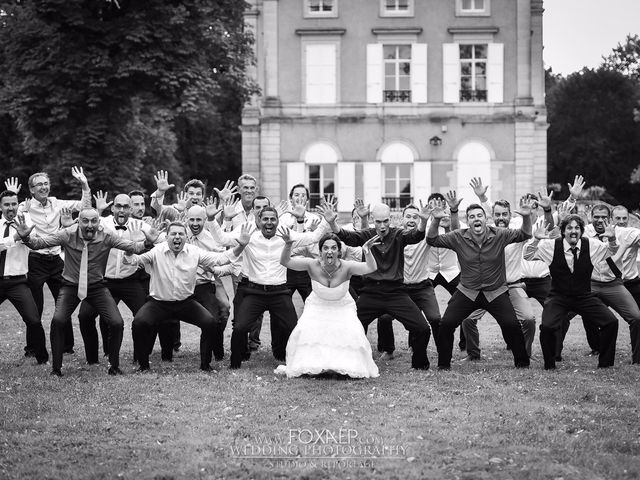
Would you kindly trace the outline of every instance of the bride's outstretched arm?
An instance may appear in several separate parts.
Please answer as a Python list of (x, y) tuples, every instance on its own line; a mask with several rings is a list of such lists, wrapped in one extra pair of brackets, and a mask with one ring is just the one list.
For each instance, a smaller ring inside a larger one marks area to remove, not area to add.
[(365, 256), (365, 262), (349, 262), (350, 266), (350, 273), (353, 275), (365, 275), (373, 272), (377, 270), (377, 263), (371, 251), (371, 247), (379, 244), (379, 237), (376, 235), (363, 244), (362, 249)]
[(280, 227), (278, 230), (278, 234), (284, 241), (284, 246), (281, 253), (280, 262), (286, 268), (298, 271), (308, 271), (308, 266), (311, 261), (310, 259), (296, 257), (292, 258), (291, 255), (292, 246), (294, 242), (291, 238), (289, 229), (285, 227)]

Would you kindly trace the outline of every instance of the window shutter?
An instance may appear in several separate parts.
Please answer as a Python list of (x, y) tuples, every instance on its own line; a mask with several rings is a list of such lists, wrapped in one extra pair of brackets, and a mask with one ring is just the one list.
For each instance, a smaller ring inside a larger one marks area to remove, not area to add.
[(460, 77), (459, 44), (454, 43), (452, 44), (443, 44), (443, 103), (459, 103), (460, 99)]
[(427, 44), (414, 43), (416, 44), (412, 44), (411, 57), (411, 93), (412, 103), (427, 103)]
[(504, 51), (504, 44), (498, 43), (488, 44), (488, 55), (487, 76), (488, 86), (487, 101), (491, 103), (503, 103), (504, 77), (504, 67), (503, 63)]
[(337, 165), (337, 173), (336, 178), (337, 182), (338, 212), (351, 212), (355, 198), (355, 162), (339, 162)]
[(431, 163), (423, 161), (421, 162), (416, 161), (413, 165), (413, 183), (414, 187), (413, 189), (414, 205), (418, 206), (421, 199), (425, 205), (431, 192)]
[(367, 103), (382, 103), (383, 81), (383, 48), (382, 44), (367, 44), (366, 57), (367, 66), (366, 70), (367, 80)]
[(336, 44), (307, 44), (305, 47), (305, 76), (306, 104), (336, 104)]
[(381, 202), (382, 190), (381, 180), (382, 170), (380, 162), (364, 162), (363, 167), (364, 201), (367, 204), (376, 204)]
[(293, 162), (289, 163), (286, 163), (287, 168), (286, 173), (286, 180), (287, 182), (286, 187), (287, 193), (292, 186), (298, 183), (302, 183), (306, 185), (308, 183), (306, 177), (306, 164), (303, 162)]

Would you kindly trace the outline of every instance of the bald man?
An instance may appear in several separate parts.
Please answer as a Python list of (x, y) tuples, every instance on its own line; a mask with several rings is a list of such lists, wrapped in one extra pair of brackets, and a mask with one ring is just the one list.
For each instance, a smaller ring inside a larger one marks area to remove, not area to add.
[(404, 246), (420, 243), (425, 237), (426, 223), (430, 213), (427, 207), (419, 210), (420, 223), (416, 229), (406, 230), (390, 226), (391, 215), (390, 208), (383, 204), (376, 204), (371, 211), (371, 218), (375, 227), (357, 231), (350, 231), (340, 228), (336, 223), (337, 214), (327, 203), (320, 208), (334, 232), (348, 246), (361, 246), (376, 234), (379, 238), (379, 243), (374, 243), (371, 249), (379, 270), (363, 277), (363, 287), (357, 302), (357, 310), (358, 316), (365, 329), (375, 319), (386, 313), (401, 322), (410, 333), (410, 341), (413, 352), (412, 357), (412, 369), (428, 369), (427, 345), (430, 337), (430, 327), (421, 311), (411, 299), (404, 286)]
[[(117, 304), (122, 300), (134, 316), (145, 302), (148, 292), (143, 278), (144, 270), (139, 270), (136, 266), (124, 264), (122, 260), (124, 253), (121, 249), (114, 248), (109, 252), (104, 279), (104, 284)], [(133, 241), (145, 241), (144, 231), (148, 232), (152, 229), (147, 223), (131, 218), (132, 210), (132, 200), (127, 194), (118, 194), (111, 205), (112, 214), (106, 217), (101, 217), (100, 222), (103, 230), (118, 238)], [(82, 301), (78, 316), (81, 332), (85, 348), (86, 359), (88, 364), (99, 364), (98, 334), (96, 330), (95, 321), (98, 312), (86, 301)], [(106, 356), (110, 350), (109, 341), (109, 327), (105, 318), (100, 316), (100, 328), (103, 344), (103, 351)], [(136, 356), (134, 351), (134, 361)]]
[(135, 242), (121, 238), (113, 233), (100, 228), (100, 218), (96, 209), (88, 208), (80, 212), (77, 224), (42, 237), (29, 237), (33, 227), (19, 219), (16, 229), (24, 244), (35, 250), (57, 246), (61, 246), (64, 252), (63, 284), (56, 302), (55, 312), (51, 323), (52, 375), (62, 376), (62, 364), (64, 344), (64, 327), (71, 322), (71, 314), (83, 298), (103, 317), (109, 326), (109, 375), (115, 375), (122, 373), (119, 367), (119, 354), (123, 332), (123, 320), (115, 302), (104, 283), (104, 276), (108, 259), (112, 247), (134, 253), (140, 253), (145, 250), (145, 245), (151, 247), (158, 237), (157, 231), (143, 232), (145, 240)]

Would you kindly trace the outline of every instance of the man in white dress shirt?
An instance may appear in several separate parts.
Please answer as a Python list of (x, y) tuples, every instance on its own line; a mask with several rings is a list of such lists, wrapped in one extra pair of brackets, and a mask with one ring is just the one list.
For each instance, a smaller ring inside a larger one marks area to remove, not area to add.
[(236, 259), (249, 241), (250, 233), (247, 227), (242, 228), (237, 239), (238, 245), (233, 249), (220, 253), (208, 252), (187, 243), (187, 228), (183, 223), (175, 222), (169, 225), (165, 241), (144, 254), (125, 257), (125, 261), (146, 267), (151, 275), (149, 299), (134, 317), (132, 328), (141, 372), (150, 369), (149, 356), (156, 326), (176, 318), (199, 327), (202, 331), (200, 341), (200, 368), (205, 371), (211, 370), (212, 347), (215, 325), (213, 316), (194, 297), (198, 267), (212, 268), (218, 265), (224, 265)]
[(49, 355), (46, 349), (45, 334), (37, 308), (27, 282), (29, 248), (20, 241), (14, 222), (18, 209), (18, 198), (16, 192), (6, 190), (0, 193), (0, 210), (2, 215), (0, 219), (0, 304), (7, 300), (12, 303), (22, 318), (26, 326), (27, 336), (31, 341), (31, 345), (38, 364), (47, 363)]
[[(230, 275), (233, 271), (234, 266), (230, 263), (224, 266), (216, 267), (214, 271), (198, 267), (196, 284), (194, 292), (194, 298), (212, 314), (215, 324), (212, 349), (215, 360), (220, 362), (224, 357), (224, 331), (226, 327), (229, 314), (229, 305), (227, 296), (222, 285), (219, 281), (218, 275)], [(204, 228), (207, 218), (205, 208), (195, 204), (187, 211), (188, 243), (210, 252), (224, 252), (225, 248), (215, 241), (211, 233)]]
[[(271, 320), (272, 349), (275, 359), (284, 362), (286, 345), (290, 334), (297, 322), (296, 312), (286, 282), (286, 268), (280, 264), (280, 257), (285, 244), (282, 238), (276, 235), (279, 219), (276, 209), (269, 206), (261, 209), (258, 219), (260, 230), (255, 232), (244, 251), (242, 271), (244, 277), (239, 287), (243, 289), (243, 296), (241, 302), (237, 303), (231, 341), (231, 369), (241, 368), (242, 360), (248, 358), (246, 335), (265, 311), (269, 311)], [(307, 245), (318, 241), (328, 229), (324, 221), (314, 232), (301, 233), (291, 231), (291, 237), (294, 241), (294, 247)], [(221, 243), (227, 245), (235, 236), (235, 232), (223, 232), (217, 222), (208, 222), (214, 238)]]
[[(635, 247), (636, 251), (640, 241), (640, 237), (636, 229), (615, 226), (615, 237), (619, 248), (614, 258), (599, 262), (594, 265), (591, 280), (591, 288), (605, 304), (615, 311), (628, 323), (629, 327), (632, 351), (632, 364), (640, 364), (640, 309), (632, 295), (626, 288), (623, 282), (623, 275), (620, 268), (614, 259), (622, 257), (628, 248)], [(585, 237), (601, 239), (606, 238), (606, 228), (611, 222), (611, 210), (606, 204), (595, 204), (591, 211), (592, 223), (585, 227)], [(597, 328), (593, 325), (585, 324), (585, 330), (590, 333), (592, 337), (600, 337)]]
[[(34, 236), (42, 237), (56, 233), (61, 229), (60, 214), (62, 209), (69, 209), (75, 212), (91, 207), (91, 193), (87, 178), (83, 171), (82, 167), (73, 167), (71, 172), (73, 177), (81, 184), (82, 195), (80, 200), (61, 200), (55, 197), (50, 197), (50, 182), (48, 174), (44, 172), (35, 173), (30, 176), (28, 182), (29, 189), (32, 197), (21, 204), (19, 209), (20, 213), (28, 213), (34, 226)], [(46, 283), (56, 303), (64, 281), (62, 274), (64, 267), (64, 262), (61, 256), (61, 247), (56, 246), (30, 252), (29, 257), (28, 282), (40, 316), (42, 316), (44, 305), (43, 287)], [(74, 342), (72, 324), (70, 323), (64, 327), (64, 353), (73, 353)], [(30, 340), (27, 336), (26, 355), (30, 350)]]
[(608, 239), (608, 243), (584, 236), (585, 225), (581, 217), (569, 214), (560, 224), (561, 238), (550, 239), (547, 229), (541, 228), (536, 230), (533, 241), (525, 246), (524, 255), (525, 260), (540, 260), (549, 265), (552, 281), (552, 289), (543, 309), (540, 330), (540, 343), (544, 358), (544, 369), (555, 369), (558, 338), (562, 336), (562, 328), (569, 312), (574, 312), (582, 316), (584, 323), (593, 323), (601, 329), (600, 347), (598, 367), (606, 368), (614, 365), (616, 340), (618, 329), (618, 320), (591, 289), (591, 275), (595, 266), (617, 252), (618, 246), (613, 227), (606, 227), (603, 234)]

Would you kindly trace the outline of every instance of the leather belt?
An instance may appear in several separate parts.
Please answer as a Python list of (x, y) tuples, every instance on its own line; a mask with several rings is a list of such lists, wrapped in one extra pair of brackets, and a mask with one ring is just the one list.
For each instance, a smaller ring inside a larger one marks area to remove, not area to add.
[(255, 283), (250, 281), (246, 281), (246, 283), (243, 282), (245, 286), (252, 289), (261, 290), (266, 292), (275, 291), (281, 291), (288, 290), (287, 284), (271, 285), (267, 285)]
[(27, 279), (27, 275), (25, 274), (21, 275), (9, 276), (0, 276), (0, 279), (5, 281), (12, 280), (25, 280)]

